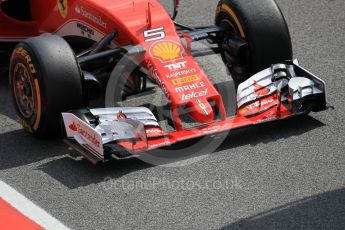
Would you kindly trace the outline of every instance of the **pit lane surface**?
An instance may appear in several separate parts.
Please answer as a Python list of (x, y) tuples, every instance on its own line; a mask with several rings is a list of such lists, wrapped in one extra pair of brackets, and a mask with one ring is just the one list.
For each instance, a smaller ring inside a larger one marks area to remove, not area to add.
[[(14, 114), (10, 100), (6, 77), (2, 76), (0, 82), (0, 178), (69, 227), (73, 229), (215, 229), (223, 227), (231, 229), (343, 229), (345, 225), (345, 189), (344, 124), (345, 48), (345, 2), (341, 0), (319, 0), (289, 1), (278, 0), (289, 25), (293, 41), (295, 57), (299, 57), (300, 63), (327, 82), (328, 100), (336, 109), (305, 117), (233, 132), (220, 148), (201, 161), (184, 167), (154, 167), (137, 160), (117, 162), (100, 167), (95, 167), (85, 161), (77, 161), (69, 157), (65, 145), (58, 140), (38, 141), (26, 134), (14, 120)], [(216, 1), (189, 0), (182, 2), (179, 21), (196, 25), (213, 23)], [(141, 182), (148, 187), (140, 186)]]

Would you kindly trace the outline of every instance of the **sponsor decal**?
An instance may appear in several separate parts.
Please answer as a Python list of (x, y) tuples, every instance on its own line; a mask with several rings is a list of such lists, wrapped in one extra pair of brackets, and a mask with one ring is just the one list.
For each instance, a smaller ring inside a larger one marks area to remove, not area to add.
[(68, 13), (68, 1), (66, 0), (57, 0), (57, 2), (58, 8), (60, 13), (63, 18), (66, 18)]
[(246, 106), (249, 110), (253, 110), (257, 108), (262, 107), (268, 104), (270, 104), (274, 102), (274, 99), (272, 98), (270, 98), (266, 100), (257, 101), (247, 106)]
[(174, 78), (183, 76), (191, 74), (193, 74), (197, 73), (197, 70), (195, 68), (191, 68), (193, 69), (184, 70), (173, 73), (166, 75), (166, 78)]
[(79, 124), (77, 124), (78, 133), (83, 137), (85, 138), (94, 145), (99, 148), (100, 148), (100, 143), (97, 138), (95, 133), (90, 133)]
[(248, 113), (249, 111), (247, 107), (242, 107), (244, 108), (239, 109), (238, 113), (241, 115), (244, 115)]
[(75, 123), (74, 121), (73, 123), (69, 125), (69, 129), (75, 132), (79, 131), (78, 130), (78, 128), (76, 124)]
[(72, 130), (74, 132), (78, 132), (79, 135), (86, 139), (94, 145), (99, 148), (100, 148), (100, 143), (98, 139), (97, 138), (95, 133), (91, 133), (87, 130), (83, 128), (81, 124), (75, 124), (75, 122), (74, 122), (68, 126), (70, 130)]
[(69, 113), (62, 113), (64, 124), (66, 128), (66, 134), (68, 138), (73, 138), (82, 146), (88, 151), (93, 154), (97, 156), (99, 158), (103, 158), (103, 148), (102, 137), (100, 133), (99, 133), (86, 123), (74, 115)]
[[(253, 114), (258, 113), (263, 110), (267, 109), (269, 107), (266, 105), (270, 105), (276, 101), (271, 97), (267, 97), (269, 98), (262, 98), (247, 105), (243, 107), (238, 110), (238, 114), (243, 116), (249, 114)], [(270, 88), (263, 86), (259, 84), (254, 80), (253, 85), (253, 89), (254, 95), (260, 98), (261, 97), (267, 96), (271, 91)]]
[(254, 86), (254, 91), (255, 95), (259, 96), (263, 96), (268, 94), (269, 92), (270, 94), (270, 89), (262, 86), (256, 83), (258, 82), (254, 81), (253, 88)]
[(239, 112), (240, 115), (244, 115), (250, 112), (254, 112), (267, 105), (272, 104), (275, 100), (272, 98), (267, 98), (269, 99), (265, 99), (257, 101), (256, 101), (240, 109)]
[(119, 111), (119, 113), (117, 115), (117, 120), (119, 121), (123, 120), (127, 120), (128, 119), (126, 115), (121, 111)]
[(169, 94), (166, 88), (165, 84), (160, 78), (157, 72), (157, 68), (156, 70), (153, 65), (150, 60), (147, 65), (147, 67), (150, 73), (150, 75), (153, 79), (153, 80), (157, 82), (157, 83), (169, 99)]
[(62, 26), (56, 31), (53, 33), (63, 37), (66, 36), (82, 36), (90, 39), (95, 41), (99, 41), (105, 36), (104, 34), (100, 32), (91, 25), (83, 21), (73, 20), (66, 22), (63, 26)]
[(163, 132), (159, 129), (148, 129), (147, 128), (146, 133), (161, 133)]
[(18, 48), (16, 51), (16, 53), (20, 55), (25, 59), (31, 73), (33, 74), (37, 73), (36, 72), (35, 66), (32, 64), (32, 60), (30, 56), (26, 50), (22, 48)]
[(205, 104), (199, 99), (196, 100), (196, 101), (198, 105), (202, 110), (204, 114), (204, 115), (208, 116), (209, 115), (209, 111), (208, 113), (207, 108)]
[(200, 80), (199, 76), (195, 75), (190, 75), (192, 76), (188, 76), (181, 78), (179, 78), (172, 80), (172, 83), (175, 85), (183, 85), (188, 83), (195, 82)]
[(95, 35), (95, 33), (94, 29), (79, 22), (77, 22), (76, 25), (77, 27), (80, 31), (83, 36), (85, 36), (85, 35), (89, 38), (90, 38)]
[(182, 55), (184, 51), (183, 47), (179, 44), (175, 42), (171, 41), (161, 41), (163, 42), (158, 42), (152, 45), (150, 49), (150, 55), (153, 57), (159, 59), (162, 63), (167, 62), (175, 60), (180, 59), (183, 57)]
[(161, 128), (150, 128), (146, 129), (146, 134), (155, 136), (159, 135), (163, 135), (164, 133)]
[(105, 29), (107, 28), (107, 23), (103, 21), (103, 20), (102, 16), (96, 16), (93, 14), (85, 10), (83, 6), (76, 5), (78, 6), (75, 7), (75, 11), (78, 15), (79, 14), (93, 22), (97, 24)]
[(182, 101), (190, 100), (193, 99), (205, 96), (207, 95), (208, 89), (205, 89), (205, 90), (197, 92), (193, 92), (188, 94), (183, 94), (182, 97)]
[(178, 87), (175, 88), (175, 92), (177, 93), (181, 93), (186, 91), (193, 90), (200, 88), (202, 88), (206, 86), (204, 82), (197, 82), (199, 83), (195, 83), (191, 84)]
[(181, 61), (183, 62), (179, 62), (166, 65), (164, 67), (169, 69), (170, 71), (174, 71), (178, 70), (182, 68), (186, 68), (186, 65), (187, 61)]

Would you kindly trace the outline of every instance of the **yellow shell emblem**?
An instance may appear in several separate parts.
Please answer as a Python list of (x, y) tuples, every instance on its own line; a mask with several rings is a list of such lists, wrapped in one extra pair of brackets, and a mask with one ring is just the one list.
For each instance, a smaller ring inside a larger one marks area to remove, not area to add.
[(180, 46), (174, 42), (164, 41), (165, 42), (160, 42), (152, 46), (151, 51), (152, 56), (160, 59), (165, 62), (166, 61), (168, 61), (182, 57), (181, 52), (182, 54), (182, 50)]

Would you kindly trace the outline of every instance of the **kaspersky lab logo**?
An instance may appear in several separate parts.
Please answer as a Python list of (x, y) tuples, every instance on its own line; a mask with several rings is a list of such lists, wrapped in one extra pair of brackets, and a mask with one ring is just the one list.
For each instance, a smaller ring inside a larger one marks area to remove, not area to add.
[(98, 16), (98, 17), (89, 12), (85, 10), (83, 6), (77, 5), (76, 4), (75, 11), (77, 14), (81, 14), (84, 17), (99, 25), (105, 29), (107, 28), (107, 23), (103, 21), (102, 16)]

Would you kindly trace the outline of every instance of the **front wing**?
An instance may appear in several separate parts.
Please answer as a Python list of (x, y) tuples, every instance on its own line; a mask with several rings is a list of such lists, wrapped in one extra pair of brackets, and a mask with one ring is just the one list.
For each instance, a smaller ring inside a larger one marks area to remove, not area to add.
[(228, 131), (239, 128), (292, 117), (318, 111), (326, 110), (325, 82), (300, 66), (297, 61), (277, 64), (256, 74), (238, 86), (237, 96), (236, 115), (225, 119), (216, 118), (212, 123), (200, 124), (195, 127), (171, 132), (164, 130), (159, 124), (154, 114), (148, 109), (144, 107), (124, 107), (97, 109), (86, 109), (62, 114), (66, 133), (65, 142), (82, 155), (94, 163), (107, 161), (111, 159), (125, 159), (138, 156), (143, 152), (171, 145), (186, 140)]

